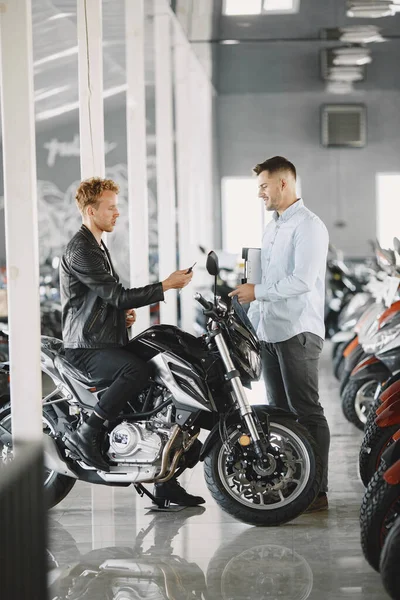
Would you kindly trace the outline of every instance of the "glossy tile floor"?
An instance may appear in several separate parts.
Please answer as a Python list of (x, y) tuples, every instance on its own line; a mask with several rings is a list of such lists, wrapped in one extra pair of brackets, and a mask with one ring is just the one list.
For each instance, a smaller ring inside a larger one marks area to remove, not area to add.
[[(242, 524), (220, 510), (209, 495), (205, 485), (201, 465), (180, 480), (190, 492), (203, 495), (207, 500), (205, 508), (188, 509), (175, 513), (150, 513), (146, 508), (150, 501), (138, 497), (132, 488), (111, 488), (78, 483), (67, 498), (50, 513), (50, 598), (74, 600), (184, 600), (188, 599), (223, 600), (384, 600), (388, 598), (382, 586), (379, 575), (372, 570), (363, 558), (359, 541), (358, 515), (363, 489), (357, 474), (357, 457), (362, 434), (346, 422), (341, 412), (337, 383), (331, 374), (329, 355), (330, 347), (326, 344), (321, 367), (321, 399), (326, 410), (332, 434), (330, 473), (329, 512), (300, 517), (291, 523), (275, 528), (255, 528)], [(251, 394), (255, 402), (262, 401), (264, 387), (259, 385)]]

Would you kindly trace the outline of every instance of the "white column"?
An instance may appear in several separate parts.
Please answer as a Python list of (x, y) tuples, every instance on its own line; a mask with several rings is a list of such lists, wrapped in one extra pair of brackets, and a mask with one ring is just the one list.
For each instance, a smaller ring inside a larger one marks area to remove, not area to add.
[(3, 157), (5, 204), (5, 222), (10, 342), (12, 417), (13, 439), (16, 444), (21, 441), (42, 440), (40, 345), (40, 314), (37, 205), (32, 50), (31, 0), (8, 0), (0, 5), (1, 83)]
[(79, 69), (79, 105), (81, 178), (86, 179), (94, 176), (105, 177), (104, 132), (103, 89), (102, 25), (102, 0), (77, 0), (78, 57)]
[[(159, 274), (160, 280), (165, 278), (172, 272), (176, 270), (176, 229), (174, 141), (173, 116), (172, 81), (171, 36), (171, 21), (166, 3), (160, 0), (156, 0), (155, 5), (154, 31), (155, 49), (155, 93), (156, 115), (156, 152), (157, 186), (158, 234)], [(166, 303), (160, 303), (160, 313), (161, 323), (177, 324), (177, 290), (169, 290), (166, 295)]]
[[(174, 32), (174, 43), (176, 118), (176, 146), (177, 168), (178, 212), (179, 234), (179, 268), (184, 268), (191, 265), (199, 258), (198, 253), (193, 237), (194, 227), (199, 225), (193, 223), (193, 213), (191, 205), (193, 198), (192, 187), (200, 184), (192, 179), (192, 158), (196, 141), (193, 135), (196, 117), (192, 112), (192, 108), (190, 88), (190, 78), (191, 60), (189, 44), (179, 25), (175, 23)], [(185, 331), (192, 332), (194, 319), (194, 302), (193, 297), (194, 285), (188, 285), (182, 292), (180, 296), (181, 308), (181, 326)], [(196, 283), (196, 269), (192, 283)], [(199, 260), (199, 267), (205, 266)]]
[[(130, 282), (132, 287), (139, 287), (145, 285), (149, 280), (149, 243), (147, 161), (146, 132), (145, 60), (144, 56), (145, 40), (145, 25), (144, 0), (125, 0), (127, 93), (126, 95), (127, 125), (128, 176), (129, 220)], [(149, 306), (137, 310), (137, 320), (132, 332), (135, 336), (150, 326), (150, 317)]]

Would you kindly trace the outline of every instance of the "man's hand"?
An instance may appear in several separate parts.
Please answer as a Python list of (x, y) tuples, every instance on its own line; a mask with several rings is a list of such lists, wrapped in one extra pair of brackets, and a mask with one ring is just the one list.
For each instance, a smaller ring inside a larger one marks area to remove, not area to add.
[(136, 320), (136, 313), (134, 309), (128, 309), (130, 310), (125, 310), (126, 324), (126, 328), (128, 328), (134, 324)]
[(251, 302), (255, 300), (255, 293), (254, 289), (256, 284), (243, 284), (236, 287), (235, 291), (228, 294), (231, 297), (236, 296), (241, 304)]
[(184, 287), (189, 284), (193, 276), (193, 272), (187, 273), (188, 269), (180, 270), (174, 272), (165, 280), (162, 283), (163, 290), (164, 292), (170, 289), (180, 289)]

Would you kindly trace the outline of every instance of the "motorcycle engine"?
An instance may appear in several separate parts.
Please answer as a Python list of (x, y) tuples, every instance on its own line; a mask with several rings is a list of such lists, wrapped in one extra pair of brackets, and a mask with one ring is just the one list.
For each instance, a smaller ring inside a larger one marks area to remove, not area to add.
[(149, 431), (143, 423), (134, 423), (122, 422), (113, 429), (109, 435), (110, 446), (108, 452), (109, 457), (114, 461), (119, 463), (142, 464), (153, 464), (160, 456), (164, 445), (162, 436), (154, 431)]

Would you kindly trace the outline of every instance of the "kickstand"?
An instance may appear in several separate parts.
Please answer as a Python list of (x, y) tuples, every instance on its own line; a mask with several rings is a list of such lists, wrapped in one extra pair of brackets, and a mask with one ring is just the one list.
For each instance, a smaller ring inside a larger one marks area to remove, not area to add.
[(146, 496), (152, 500), (153, 506), (149, 507), (145, 507), (153, 511), (173, 512), (177, 512), (182, 510), (186, 507), (177, 505), (171, 506), (170, 504), (170, 500), (157, 498), (150, 492), (141, 484), (137, 483), (138, 484), (133, 484), (137, 492), (141, 497)]

